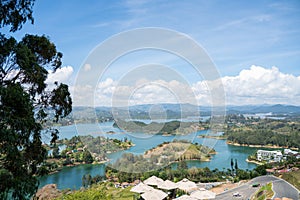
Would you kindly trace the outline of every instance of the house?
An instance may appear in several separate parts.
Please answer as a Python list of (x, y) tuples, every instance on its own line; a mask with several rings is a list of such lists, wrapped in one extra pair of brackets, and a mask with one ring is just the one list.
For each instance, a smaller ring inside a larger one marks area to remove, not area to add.
[(286, 155), (290, 154), (295, 155), (299, 153), (296, 151), (294, 151), (290, 149), (284, 149), (284, 154)]
[(280, 162), (282, 160), (283, 156), (281, 151), (279, 150), (272, 151), (262, 150), (258, 150), (257, 153), (257, 160), (260, 161), (276, 162)]
[(121, 186), (122, 188), (126, 188), (131, 185), (127, 182), (123, 182), (122, 184), (121, 182)]
[(122, 185), (118, 182), (116, 182), (115, 185), (116, 188), (120, 188), (121, 186)]
[(77, 148), (78, 153), (79, 152), (82, 152), (83, 150), (83, 148)]
[(272, 169), (266, 169), (266, 171), (268, 175), (273, 174), (275, 173), (275, 169), (274, 168)]

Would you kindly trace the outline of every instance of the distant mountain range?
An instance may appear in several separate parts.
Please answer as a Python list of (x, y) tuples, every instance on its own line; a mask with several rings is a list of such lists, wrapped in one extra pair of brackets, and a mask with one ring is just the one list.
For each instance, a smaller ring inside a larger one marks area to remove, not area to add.
[[(146, 104), (142, 105), (129, 106), (129, 112), (130, 118), (135, 119), (146, 119), (155, 118), (160, 119), (162, 118), (175, 119), (198, 116), (210, 116), (212, 108), (205, 106), (199, 106), (188, 104)], [(230, 105), (225, 108), (227, 114), (249, 114), (268, 113), (272, 113), (272, 115), (287, 115), (289, 116), (300, 115), (300, 106), (286, 105), (279, 104), (273, 105), (267, 105), (248, 105), (238, 106)], [(124, 116), (128, 116), (128, 108), (124, 107), (117, 107), (113, 108), (107, 107), (98, 107), (94, 108), (90, 107), (78, 107), (74, 106), (73, 109), (72, 115), (74, 119), (84, 119), (95, 118), (95, 114), (99, 120), (103, 120), (108, 119), (112, 119), (118, 115), (121, 119)], [(213, 109), (218, 112), (221, 107)]]
[(227, 112), (232, 113), (239, 113), (246, 114), (246, 113), (250, 114), (263, 113), (282, 114), (290, 115), (291, 114), (300, 114), (300, 106), (299, 106), (276, 104), (277, 105), (257, 105), (239, 106), (228, 106), (227, 108)]

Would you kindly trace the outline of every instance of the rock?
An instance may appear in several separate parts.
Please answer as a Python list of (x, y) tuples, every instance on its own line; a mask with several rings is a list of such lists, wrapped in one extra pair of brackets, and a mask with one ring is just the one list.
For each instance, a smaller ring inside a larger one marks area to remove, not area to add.
[(62, 194), (62, 192), (61, 191), (57, 189), (57, 185), (55, 184), (49, 184), (47, 185), (46, 185), (37, 191), (37, 192), (34, 198), (32, 199), (35, 200), (49, 200), (60, 197)]

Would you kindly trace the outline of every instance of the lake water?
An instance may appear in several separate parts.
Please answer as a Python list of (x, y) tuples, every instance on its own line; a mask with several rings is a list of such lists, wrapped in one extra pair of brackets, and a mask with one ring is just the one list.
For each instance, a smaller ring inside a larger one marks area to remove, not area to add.
[[(256, 148), (233, 146), (227, 145), (225, 140), (220, 140), (196, 137), (210, 132), (208, 131), (200, 131), (182, 136), (171, 136), (153, 135), (141, 133), (126, 133), (117, 128), (112, 127), (113, 122), (105, 122), (107, 123), (95, 124), (83, 124), (59, 127), (60, 133), (60, 138), (70, 138), (77, 135), (85, 135), (102, 136), (111, 138), (122, 139), (126, 137), (131, 140), (136, 145), (125, 151), (122, 151), (110, 154), (109, 157), (112, 162), (121, 156), (125, 152), (129, 152), (135, 154), (143, 154), (145, 151), (155, 147), (165, 141), (172, 141), (175, 139), (183, 139), (191, 141), (195, 143), (201, 144), (212, 147), (217, 151), (217, 155), (212, 155), (211, 162), (187, 161), (189, 167), (207, 167), (211, 169), (217, 168), (220, 170), (230, 168), (230, 163), (231, 159), (237, 159), (239, 168), (244, 169), (251, 169), (255, 168), (255, 164), (246, 162), (247, 157), (255, 152)], [(88, 174), (94, 176), (98, 174), (104, 175), (105, 171), (105, 164), (100, 164), (98, 165), (83, 165), (65, 168), (57, 173), (40, 178), (40, 187), (41, 187), (47, 184), (53, 183), (57, 184), (59, 189), (71, 188), (72, 189), (79, 189), (82, 184), (81, 180), (83, 175)], [(45, 142), (49, 141), (49, 137), (43, 136)], [(107, 134), (108, 131), (114, 131), (116, 134)]]

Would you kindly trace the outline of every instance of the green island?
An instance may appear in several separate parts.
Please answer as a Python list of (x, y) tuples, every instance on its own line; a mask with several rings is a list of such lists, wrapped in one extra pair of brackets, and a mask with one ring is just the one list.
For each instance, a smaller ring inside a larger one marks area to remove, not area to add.
[(169, 161), (169, 163), (185, 160), (191, 160), (210, 161), (211, 156), (209, 155), (214, 154), (217, 152), (215, 150), (205, 146), (197, 144), (190, 143), (186, 141), (183, 140), (177, 141), (176, 140), (172, 142), (165, 142), (161, 144), (156, 147), (146, 151), (144, 155), (145, 158), (148, 158), (153, 159), (153, 158), (157, 159), (158, 163), (165, 162)]
[[(53, 151), (48, 156), (48, 157), (38, 170), (40, 175), (56, 172), (63, 168), (61, 167), (68, 166), (72, 166), (82, 164), (89, 164), (94, 163), (94, 164), (106, 162), (108, 161), (107, 154), (127, 149), (134, 145), (133, 143), (125, 137), (123, 140), (114, 139), (110, 139), (102, 136), (95, 137), (89, 135), (85, 136), (75, 136), (68, 140), (68, 139), (57, 140), (55, 145), (45, 145), (46, 149)], [(61, 146), (66, 147), (60, 151), (59, 148)]]
[(160, 123), (156, 122), (152, 122), (149, 124), (139, 121), (131, 121), (119, 120), (115, 120), (114, 124), (113, 125), (114, 127), (122, 129), (129, 132), (141, 132), (151, 134), (162, 134), (167, 136), (170, 135), (179, 135), (190, 134), (191, 132), (195, 132), (201, 130), (205, 130), (209, 128), (209, 124), (206, 122), (182, 122), (174, 120), (174, 121)]
[[(209, 161), (212, 154), (216, 154), (215, 150), (205, 146), (197, 144), (193, 144), (183, 140), (179, 140), (181, 141), (165, 142), (147, 151), (142, 155), (135, 155), (130, 153), (126, 153), (122, 155), (122, 157), (117, 160), (112, 164), (108, 164), (113, 168), (128, 172), (132, 172), (149, 171), (160, 169), (162, 166), (166, 166), (171, 164), (177, 162), (185, 160), (190, 160)], [(147, 165), (144, 164), (147, 163)]]

